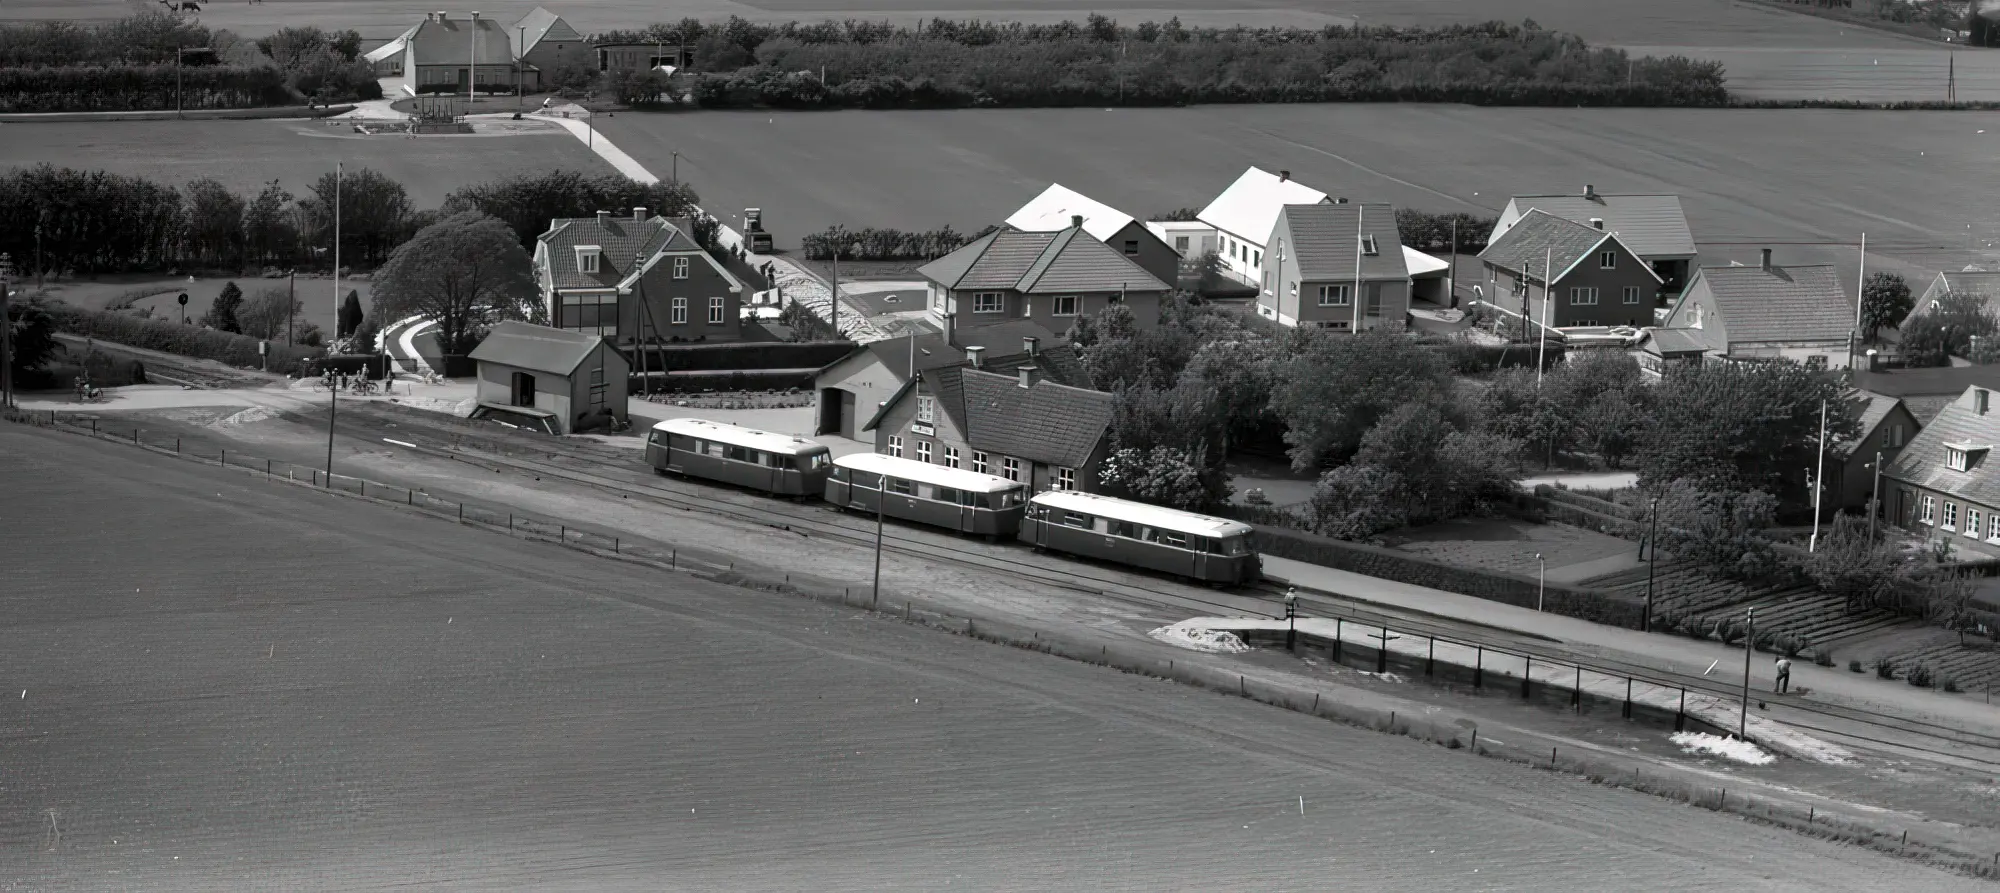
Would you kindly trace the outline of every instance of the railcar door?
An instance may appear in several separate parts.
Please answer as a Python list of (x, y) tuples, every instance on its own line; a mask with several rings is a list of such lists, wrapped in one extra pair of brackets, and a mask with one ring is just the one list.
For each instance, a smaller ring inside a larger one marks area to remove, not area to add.
[(1210, 556), (1207, 551), (1207, 538), (1190, 534), (1187, 538), (1187, 547), (1190, 553), (1191, 575), (1194, 579), (1204, 580), (1208, 579), (1209, 561)]

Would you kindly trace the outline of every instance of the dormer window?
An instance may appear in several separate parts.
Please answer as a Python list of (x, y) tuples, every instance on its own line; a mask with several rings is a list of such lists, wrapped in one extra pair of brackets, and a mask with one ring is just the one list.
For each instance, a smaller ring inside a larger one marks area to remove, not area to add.
[(597, 274), (600, 269), (601, 247), (593, 245), (576, 246), (577, 264), (579, 272), (589, 274)]
[(1362, 240), (1362, 250), (1364, 255), (1369, 256), (1379, 256), (1378, 244), (1375, 235), (1365, 235)]
[(1965, 442), (1945, 442), (1947, 467), (1955, 471), (1969, 471), (1981, 462), (1985, 453), (1991, 449), (1990, 445)]

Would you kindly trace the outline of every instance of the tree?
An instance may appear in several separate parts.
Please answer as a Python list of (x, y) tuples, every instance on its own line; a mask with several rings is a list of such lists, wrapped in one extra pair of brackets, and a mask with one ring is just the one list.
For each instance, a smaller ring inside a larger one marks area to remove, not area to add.
[(54, 355), (59, 345), (55, 338), (55, 320), (39, 297), (22, 300), (13, 300), (8, 303), (5, 323), (11, 328), (11, 337), (9, 362), (17, 382), (24, 380), (26, 373), (39, 369)]
[(242, 331), (238, 316), (244, 304), (243, 292), (233, 280), (226, 283), (215, 301), (201, 320), (202, 324), (219, 331), (238, 333)]
[(1877, 272), (1868, 277), (1862, 292), (1861, 338), (1872, 339), (1880, 328), (1896, 327), (1908, 316), (1914, 305), (1911, 289), (1902, 276), (1892, 272)]
[(416, 314), (437, 322), (439, 349), (448, 356), (465, 354), (482, 334), (488, 321), (504, 318), (525, 318), (537, 294), (529, 260), (511, 229), (500, 220), (475, 210), (453, 215), (427, 227), (399, 246), (374, 276), (374, 298), (377, 315), (391, 320)]
[(1912, 366), (1948, 366), (1952, 356), (1966, 356), (1973, 352), (1973, 338), (1987, 340), (2000, 331), (2000, 318), (1988, 309), (1984, 296), (1971, 293), (1947, 293), (1909, 321), (1901, 334), (1901, 345)]
[(1098, 473), (1107, 494), (1193, 512), (1226, 501), (1230, 492), (1226, 481), (1213, 473), (1200, 450), (1192, 453), (1174, 447), (1160, 446), (1149, 450), (1119, 449), (1108, 457)]
[(1437, 353), (1421, 348), (1405, 335), (1372, 330), (1350, 335), (1316, 331), (1305, 334), (1303, 349), (1276, 368), (1270, 404), (1273, 413), (1285, 423), (1293, 467), (1304, 472), (1357, 450), (1362, 437), (1389, 409), (1445, 393), (1449, 380)]
[(1839, 376), (1787, 361), (1711, 364), (1677, 368), (1659, 385), (1651, 420), (1639, 441), (1635, 459), (1641, 487), (1653, 490), (1686, 479), (1705, 491), (1735, 493), (1763, 490), (1795, 505), (1807, 504), (1806, 471), (1816, 466), (1822, 404), (1827, 407), (1827, 444), (1844, 443), (1860, 434), (1853, 403), (1844, 398), (1845, 386)]
[[(413, 208), (406, 191), (399, 183), (371, 169), (359, 168), (350, 171), (324, 173), (310, 188), (311, 195), (299, 201), (312, 225), (312, 243), (316, 249), (331, 245), (336, 222), (334, 213), (336, 193), (339, 199), (339, 224), (343, 263), (376, 264), (404, 238)], [(333, 261), (329, 250), (327, 260)]]
[(1546, 387), (1564, 428), (1560, 435), (1568, 442), (1592, 449), (1609, 465), (1614, 466), (1634, 449), (1649, 417), (1653, 388), (1647, 383), (1636, 361), (1628, 353), (1609, 351), (1585, 351), (1548, 373)]
[(289, 209), (294, 197), (281, 186), (279, 181), (273, 180), (262, 188), (244, 207), (241, 214), (244, 250), (248, 260), (255, 263), (266, 263), (291, 258), (298, 247), (299, 235)]
[(830, 322), (799, 302), (791, 302), (781, 310), (777, 322), (791, 330), (793, 342), (820, 342), (841, 340), (840, 334), (835, 330)]
[(699, 211), (697, 193), (684, 183), (665, 182), (645, 184), (617, 174), (594, 175), (572, 170), (557, 170), (539, 174), (526, 174), (464, 187), (448, 195), (441, 209), (446, 215), (476, 210), (504, 221), (516, 234), (523, 250), (532, 252), (540, 235), (547, 232), (553, 220), (591, 217), (601, 209), (622, 217), (640, 206), (657, 216), (693, 218), (691, 236), (704, 248), (714, 247), (719, 222)]
[(357, 290), (350, 290), (338, 310), (336, 321), (336, 338), (344, 338), (354, 333), (363, 321), (364, 315)]
[(355, 328), (349, 337), (348, 352), (356, 354), (370, 354), (378, 352), (379, 327), (374, 316), (366, 316)]
[(1375, 465), (1346, 465), (1326, 472), (1318, 479), (1311, 504), (1314, 531), (1336, 539), (1361, 540), (1380, 532), (1407, 526), (1409, 522), (1408, 514), (1400, 499), (1403, 483), (1399, 474)]
[(289, 330), (296, 342), (305, 343), (299, 335), (304, 329), (294, 320), (304, 305), (284, 286), (267, 286), (257, 290), (235, 313), (239, 333), (252, 337), (267, 340), (285, 338)]
[(1757, 532), (1774, 524), (1778, 501), (1762, 490), (1733, 491), (1710, 488), (1693, 478), (1672, 481), (1663, 488), (1658, 508), (1658, 547), (1678, 558), (1737, 579), (1763, 580), (1775, 577), (1785, 569), (1770, 542)]
[(245, 202), (217, 180), (205, 178), (192, 181), (185, 187), (186, 228), (189, 252), (200, 262), (224, 265), (240, 262), (244, 237), (243, 220)]
[(1196, 383), (1214, 392), (1221, 416), (1218, 461), (1226, 461), (1232, 446), (1258, 439), (1260, 434), (1276, 428), (1276, 421), (1270, 415), (1269, 406), (1274, 368), (1279, 359), (1278, 346), (1270, 339), (1246, 336), (1212, 341), (1199, 347), (1181, 372), (1181, 384)]

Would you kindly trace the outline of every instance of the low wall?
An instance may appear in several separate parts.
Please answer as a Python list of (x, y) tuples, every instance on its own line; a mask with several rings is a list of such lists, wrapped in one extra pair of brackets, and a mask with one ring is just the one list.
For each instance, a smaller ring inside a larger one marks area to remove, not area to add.
[(1254, 536), (1257, 549), (1265, 554), (1533, 609), (1541, 599), (1544, 611), (1636, 630), (1642, 626), (1644, 607), (1643, 600), (1615, 593), (1550, 584), (1543, 588), (1535, 579), (1450, 565), (1392, 549), (1332, 539), (1311, 534), (1257, 524)]

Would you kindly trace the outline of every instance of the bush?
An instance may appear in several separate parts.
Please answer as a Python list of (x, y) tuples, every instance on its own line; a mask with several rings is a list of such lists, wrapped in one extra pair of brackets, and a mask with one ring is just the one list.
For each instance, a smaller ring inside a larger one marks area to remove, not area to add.
[(1859, 674), (1864, 672), (1864, 666), (1861, 660), (1857, 658), (1851, 658), (1848, 663), (1848, 668), (1850, 672)]
[(1497, 222), (1497, 218), (1482, 217), (1462, 212), (1432, 213), (1399, 207), (1396, 212), (1397, 227), (1403, 245), (1423, 251), (1449, 255), (1453, 248), (1455, 227), (1457, 252), (1462, 253), (1477, 253), (1487, 248), (1487, 239)]
[(1906, 675), (1906, 680), (1911, 686), (1923, 688), (1933, 687), (1935, 680), (1934, 670), (1927, 664), (1920, 663), (1911, 667)]
[(1948, 693), (1958, 693), (1962, 690), (1956, 678), (1957, 677), (1945, 677), (1942, 681), (1941, 686), (1942, 690)]
[[(1813, 659), (1816, 665), (1830, 668), (1836, 666), (1831, 650), (1824, 647), (1814, 649)], [(1850, 668), (1856, 671), (1860, 669), (1859, 661), (1852, 661)]]
[(0, 112), (17, 113), (153, 110), (173, 110), (178, 96), (182, 107), (194, 110), (299, 105), (304, 99), (287, 85), (284, 73), (264, 66), (189, 66), (179, 71), (182, 86), (176, 91), (176, 66), (170, 63), (144, 66), (79, 66), (32, 68), (0, 68)]
[(1875, 671), (1878, 677), (1884, 679), (1894, 679), (1898, 669), (1896, 662), (1892, 659), (1888, 658), (1883, 658), (1878, 660), (1875, 666)]
[[(258, 339), (164, 320), (152, 320), (124, 313), (88, 310), (58, 303), (48, 307), (58, 331), (134, 347), (217, 361), (240, 367), (253, 368), (259, 366)], [(295, 374), (302, 370), (305, 363), (318, 355), (318, 351), (271, 343), (269, 347), (269, 370), (281, 374)]]

